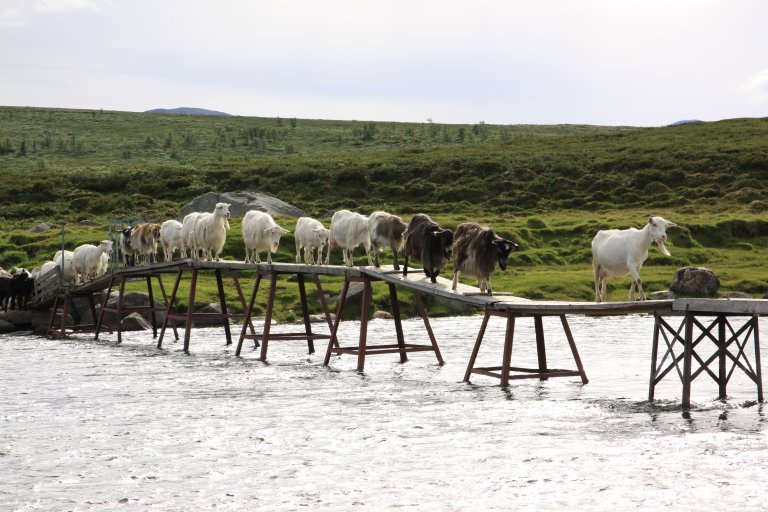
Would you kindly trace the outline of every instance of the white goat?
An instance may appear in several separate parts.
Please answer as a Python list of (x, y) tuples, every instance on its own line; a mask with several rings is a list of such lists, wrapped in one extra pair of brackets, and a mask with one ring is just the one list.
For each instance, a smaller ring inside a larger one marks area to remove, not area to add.
[(196, 220), (194, 230), (194, 234), (196, 249), (203, 251), (204, 259), (211, 261), (219, 261), (221, 252), (226, 242), (226, 231), (229, 227), (228, 217), (230, 217), (229, 207), (231, 205), (227, 203), (217, 203), (212, 213), (207, 213), (200, 214)]
[(77, 247), (73, 253), (73, 257), (72, 261), (74, 269), (78, 276), (78, 282), (81, 275), (84, 280), (92, 279), (99, 275), (102, 268), (102, 255), (106, 253), (107, 256), (111, 256), (113, 248), (111, 240), (104, 240), (97, 246), (86, 244)]
[(326, 265), (329, 263), (330, 255), (332, 249), (338, 245), (342, 250), (345, 265), (349, 267), (353, 267), (353, 252), (356, 247), (363, 244), (368, 260), (368, 265), (373, 266), (370, 253), (371, 247), (371, 241), (367, 225), (368, 217), (362, 215), (348, 210), (339, 210), (332, 215), (329, 239), (329, 246), (326, 258)]
[(667, 240), (666, 230), (677, 225), (658, 216), (651, 216), (643, 229), (632, 228), (621, 230), (615, 229), (598, 231), (592, 242), (593, 266), (595, 278), (595, 290), (597, 302), (605, 301), (607, 282), (608, 277), (620, 278), (629, 273), (632, 278), (629, 294), (629, 301), (635, 301), (635, 286), (638, 290), (641, 301), (646, 299), (641, 283), (640, 274), (641, 267), (648, 256), (648, 248), (655, 241), (663, 255), (671, 255), (663, 243)]
[(182, 242), (182, 234), (183, 224), (175, 220), (167, 220), (162, 223), (160, 230), (160, 241), (164, 251), (164, 261), (168, 262), (172, 261), (174, 252), (178, 249), (180, 251), (182, 259), (187, 257)]
[(242, 224), (242, 233), (246, 251), (245, 263), (260, 263), (260, 251), (267, 251), (267, 263), (272, 264), (272, 253), (276, 252), (278, 248), (281, 236), (289, 231), (277, 225), (271, 215), (264, 212), (253, 210), (248, 210), (245, 215)]
[[(297, 221), (295, 233), (296, 259), (296, 263), (301, 263), (301, 251), (303, 248), (304, 256), (304, 262), (307, 264), (323, 264), (323, 259), (322, 255), (323, 249), (329, 238), (330, 230), (326, 228), (318, 221), (312, 218), (306, 217), (300, 217)], [(313, 251), (317, 248), (317, 259), (315, 259)]]
[(66, 284), (75, 284), (77, 280), (77, 274), (73, 262), (74, 252), (65, 250), (63, 253), (63, 261), (62, 259), (62, 251), (57, 251), (54, 256), (52, 261), (56, 262), (59, 266), (63, 263), (63, 278)]
[(181, 250), (182, 254), (185, 258), (189, 250), (189, 257), (193, 260), (197, 260), (199, 257), (199, 251), (198, 251), (195, 239), (195, 229), (198, 218), (203, 214), (200, 212), (191, 212), (184, 217), (182, 224), (181, 238), (182, 244)]

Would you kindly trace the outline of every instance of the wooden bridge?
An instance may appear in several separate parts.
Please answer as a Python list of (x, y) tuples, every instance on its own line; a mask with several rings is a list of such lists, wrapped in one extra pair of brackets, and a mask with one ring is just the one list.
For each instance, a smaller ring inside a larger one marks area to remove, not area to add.
[[(567, 320), (568, 315), (610, 316), (634, 314), (649, 314), (655, 317), (648, 398), (653, 401), (656, 385), (674, 370), (682, 382), (682, 407), (690, 407), (691, 382), (705, 372), (718, 384), (720, 398), (725, 398), (727, 384), (737, 367), (755, 383), (759, 401), (763, 400), (758, 324), (760, 316), (768, 314), (768, 300), (726, 299), (685, 299), (606, 303), (555, 301), (534, 301), (501, 293), (491, 296), (481, 294), (477, 288), (461, 284), (453, 292), (450, 279), (441, 278), (433, 285), (420, 269), (415, 269), (406, 277), (391, 268), (324, 266), (293, 264), (248, 264), (228, 261), (216, 262), (179, 260), (142, 267), (120, 268), (87, 284), (65, 289), (48, 282), (39, 284), (35, 296), (38, 305), (53, 304), (48, 333), (62, 335), (75, 329), (66, 324), (72, 298), (80, 296), (89, 298), (93, 323), (79, 328), (94, 331), (97, 339), (104, 328), (115, 329), (121, 341), (120, 319), (132, 312), (151, 313), (154, 335), (160, 348), (169, 326), (179, 340), (177, 326), (184, 326), (184, 351), (188, 354), (194, 323), (213, 318), (223, 322), (227, 345), (233, 343), (231, 318), (225, 296), (224, 275), (231, 279), (244, 313), (235, 355), (240, 356), (243, 342), (249, 338), (262, 345), (259, 360), (266, 361), (270, 342), (281, 340), (306, 340), (309, 352), (314, 352), (314, 340), (328, 340), (323, 366), (329, 366), (331, 354), (352, 354), (358, 357), (357, 370), (363, 372), (366, 355), (398, 353), (402, 362), (407, 361), (407, 352), (433, 351), (439, 365), (444, 363), (432, 328), (423, 296), (434, 296), (484, 310), (484, 317), (471, 354), (464, 379), (468, 383), (473, 374), (498, 378), (504, 387), (513, 379), (567, 377), (578, 377), (586, 384), (588, 379)], [(304, 328), (301, 332), (272, 332), (271, 323), (280, 277), (293, 276), (299, 288)], [(385, 283), (389, 287), (396, 344), (368, 344), (367, 331), (372, 295), (372, 283)], [(523, 318), (533, 318), (538, 363), (535, 368), (512, 366), (512, 351), (516, 322)], [(356, 344), (341, 345), (337, 335), (347, 301), (350, 285), (356, 281), (363, 287), (359, 337)], [(549, 368), (543, 325), (544, 320), (559, 322), (569, 345), (575, 368), (567, 369)], [(500, 318), (506, 322), (504, 346), (499, 365), (492, 367), (474, 367), (490, 318)], [(406, 343), (401, 324), (398, 289), (411, 291), (430, 343)], [(198, 275), (202, 272), (215, 274), (221, 313), (193, 312)], [(307, 281), (315, 285), (328, 329), (328, 334), (313, 333), (310, 319), (306, 286)], [(149, 306), (131, 307), (124, 304), (125, 286), (128, 281), (145, 282), (149, 298)], [(320, 277), (341, 276), (344, 281), (333, 316), (326, 302)], [(256, 332), (252, 317), (261, 283), (268, 283), (265, 320), (262, 332)], [(189, 277), (188, 311), (179, 314), (173, 309), (184, 277)], [(256, 273), (256, 279), (247, 299), (238, 278), (241, 272)], [(166, 290), (162, 278), (165, 274), (175, 276), (170, 295)], [(152, 281), (157, 280), (162, 299), (157, 300)], [(107, 301), (117, 292), (117, 306), (109, 307)], [(60, 325), (54, 328), (59, 308), (63, 308)], [(164, 313), (158, 337), (157, 313)], [(97, 312), (95, 297), (99, 297), (101, 306)]]

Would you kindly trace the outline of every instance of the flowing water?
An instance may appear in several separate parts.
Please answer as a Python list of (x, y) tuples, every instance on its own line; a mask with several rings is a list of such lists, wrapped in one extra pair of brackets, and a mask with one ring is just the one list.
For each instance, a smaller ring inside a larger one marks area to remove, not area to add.
[[(102, 511), (123, 510), (448, 510), (572, 510), (593, 511), (656, 510), (767, 511), (768, 432), (765, 405), (757, 403), (755, 386), (737, 371), (728, 387), (729, 399), (718, 402), (716, 385), (705, 375), (693, 382), (692, 410), (680, 409), (681, 384), (673, 372), (657, 387), (655, 403), (647, 402), (653, 318), (645, 316), (602, 318), (572, 317), (570, 321), (590, 383), (583, 385), (578, 377), (512, 381), (508, 390), (500, 389), (498, 380), (474, 374), (471, 385), (461, 381), (481, 320), (478, 316), (431, 320), (447, 365), (439, 367), (432, 352), (413, 353), (404, 365), (397, 354), (368, 356), (364, 375), (356, 372), (356, 355), (333, 357), (329, 368), (322, 367), (325, 344), (309, 356), (304, 342), (271, 342), (268, 365), (249, 347), (236, 359), (233, 346), (225, 347), (223, 328), (194, 329), (190, 355), (183, 355), (181, 344), (165, 339), (163, 350), (156, 350), (150, 333), (126, 333), (120, 346), (112, 334), (97, 341), (87, 334), (58, 341), (29, 336), (0, 336), (0, 510)], [(550, 367), (574, 368), (557, 319), (545, 319)], [(536, 366), (533, 324), (521, 319), (516, 333), (513, 366)], [(504, 321), (492, 318), (477, 366), (500, 365)], [(374, 320), (369, 325), (369, 343), (394, 341), (392, 321)], [(423, 343), (427, 336), (420, 320), (407, 320), (403, 323), (408, 342)], [(339, 335), (346, 345), (356, 342), (359, 323), (343, 322)]]

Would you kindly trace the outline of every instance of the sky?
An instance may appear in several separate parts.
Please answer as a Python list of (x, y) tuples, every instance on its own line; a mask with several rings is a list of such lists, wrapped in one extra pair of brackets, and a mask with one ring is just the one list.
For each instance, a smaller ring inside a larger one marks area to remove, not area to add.
[(139, 111), (157, 108), (198, 107), (244, 116), (375, 121), (511, 124), (571, 124), (661, 126), (688, 119), (711, 121), (733, 117), (768, 117), (768, 0), (224, 0), (0, 0), (0, 105)]

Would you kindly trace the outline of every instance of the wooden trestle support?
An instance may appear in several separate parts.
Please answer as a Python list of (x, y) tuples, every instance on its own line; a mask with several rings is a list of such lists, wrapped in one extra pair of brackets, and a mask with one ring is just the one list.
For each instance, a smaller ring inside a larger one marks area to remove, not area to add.
[[(502, 310), (495, 310), (487, 308), (464, 376), (464, 382), (469, 382), (471, 374), (478, 374), (493, 377), (500, 379), (502, 387), (508, 387), (510, 379), (518, 379), (537, 378), (543, 380), (553, 377), (562, 377), (579, 376), (584, 384), (589, 383), (586, 375), (573, 337), (565, 315), (558, 315), (578, 370), (554, 369), (548, 367), (543, 324), (543, 315), (534, 313), (526, 314)], [(511, 367), (512, 352), (515, 329), (516, 319), (524, 316), (533, 317), (534, 323), (538, 363), (538, 368)], [(506, 328), (501, 366), (475, 368), (474, 366), (491, 316), (506, 318)]]
[[(726, 399), (727, 385), (737, 367), (743, 371), (749, 379), (756, 384), (758, 401), (763, 402), (758, 315), (739, 314), (734, 312), (715, 314), (708, 312), (695, 313), (687, 307), (677, 328), (660, 314), (655, 314), (649, 390), (649, 400), (654, 400), (656, 385), (674, 369), (682, 382), (682, 408), (691, 408), (691, 383), (699, 376), (705, 372), (718, 384), (718, 398)], [(706, 357), (699, 354), (703, 351), (708, 339), (714, 344), (714, 352)], [(751, 340), (754, 351), (754, 364), (749, 360), (747, 347)], [(658, 362), (659, 344), (660, 338), (664, 341), (665, 353)], [(739, 326), (733, 321), (740, 318), (744, 323)], [(692, 369), (694, 359), (698, 365), (697, 370)], [(709, 367), (714, 364), (718, 365), (716, 371)]]
[[(157, 338), (157, 313), (166, 311), (168, 307), (168, 297), (165, 290), (160, 272), (148, 270), (146, 272), (112, 273), (107, 288), (107, 293), (102, 304), (98, 319), (95, 323), (95, 339), (97, 340), (104, 325), (110, 326), (114, 324), (107, 322), (106, 314), (112, 315), (115, 322), (118, 338), (118, 343), (122, 343), (122, 333), (121, 322), (124, 317), (133, 313), (150, 313), (153, 332), (153, 338)], [(145, 282), (147, 291), (149, 306), (125, 306), (125, 286), (128, 281)], [(154, 276), (156, 278), (162, 294), (163, 304), (156, 304), (151, 280)], [(111, 308), (107, 305), (116, 284), (118, 287), (118, 293), (116, 306)], [(173, 328), (176, 339), (180, 339), (174, 323)], [(113, 328), (109, 327), (111, 333)]]
[[(240, 357), (244, 339), (254, 339), (257, 348), (261, 340), (260, 361), (266, 362), (269, 344), (270, 341), (285, 340), (306, 340), (309, 354), (315, 353), (314, 340), (319, 339), (328, 339), (331, 335), (313, 333), (311, 325), (305, 282), (306, 276), (311, 277), (317, 289), (318, 297), (321, 304), (327, 325), (332, 329), (332, 322), (329, 310), (319, 278), (317, 274), (305, 274), (292, 271), (281, 271), (274, 268), (259, 270), (257, 276), (248, 305), (244, 308), (245, 316), (235, 355)], [(271, 333), (271, 326), (278, 279), (279, 275), (296, 275), (300, 295), (304, 332), (282, 333)], [(261, 282), (265, 277), (270, 283), (267, 299), (266, 310), (263, 331), (259, 334), (254, 331), (252, 325), (253, 309)], [(247, 325), (251, 325), (251, 335), (247, 334)]]
[[(101, 296), (100, 292), (86, 291), (65, 291), (56, 294), (53, 303), (47, 331), (48, 335), (60, 336), (64, 336), (68, 333), (87, 331), (92, 331), (98, 323), (95, 305), (95, 297)], [(77, 297), (81, 297), (86, 298), (89, 302), (92, 324), (68, 325), (70, 313), (72, 309), (72, 302)], [(60, 306), (62, 308), (62, 312), (59, 326), (54, 328), (55, 318)]]
[[(407, 362), (407, 352), (433, 351), (440, 366), (444, 364), (439, 348), (430, 324), (421, 294), (414, 289), (414, 297), (420, 314), (431, 342), (431, 345), (409, 343), (405, 342), (398, 301), (396, 285), (388, 281), (392, 314), (395, 325), (397, 344), (388, 344), (368, 345), (367, 331), (372, 295), (372, 281), (380, 281), (367, 275), (359, 277), (346, 277), (340, 295), (335, 318), (327, 348), (323, 366), (329, 366), (331, 355), (335, 354), (339, 355), (347, 353), (357, 355), (357, 371), (363, 373), (366, 355), (393, 353), (399, 353), (401, 363)], [(359, 337), (357, 346), (340, 346), (337, 342), (337, 334), (351, 282), (363, 282), (363, 288)]]
[[(189, 355), (189, 349), (191, 333), (195, 325), (195, 320), (210, 319), (221, 319), (224, 327), (226, 340), (226, 345), (231, 345), (232, 341), (230, 323), (229, 319), (235, 315), (228, 313), (226, 298), (223, 285), (222, 268), (201, 266), (192, 261), (192, 264), (185, 264), (177, 266), (177, 274), (170, 298), (167, 303), (166, 312), (158, 340), (157, 348), (161, 348), (165, 332), (169, 322), (179, 321), (183, 323), (185, 328), (184, 341), (184, 353)], [(194, 307), (198, 275), (201, 270), (213, 270), (215, 274), (221, 313), (206, 313), (194, 312)], [(187, 311), (183, 313), (174, 313), (173, 308), (183, 276), (185, 272), (191, 272)], [(245, 301), (236, 271), (232, 270), (229, 274), (234, 284), (243, 309), (245, 308)], [(253, 325), (246, 321), (244, 325), (248, 324), (253, 332)]]

